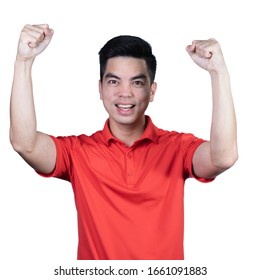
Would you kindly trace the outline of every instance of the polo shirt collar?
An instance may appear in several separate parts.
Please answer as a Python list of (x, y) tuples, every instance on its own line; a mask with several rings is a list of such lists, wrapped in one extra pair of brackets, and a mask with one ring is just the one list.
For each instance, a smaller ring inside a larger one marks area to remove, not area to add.
[[(150, 117), (146, 115), (145, 118), (146, 118), (146, 122), (147, 124), (144, 132), (140, 139), (139, 139), (135, 142), (140, 142), (144, 140), (149, 140), (153, 142), (158, 143), (158, 129), (153, 123)], [(109, 119), (107, 119), (104, 126), (102, 133), (104, 141), (108, 146), (111, 141), (119, 141), (118, 139), (113, 136), (110, 130), (109, 125)]]

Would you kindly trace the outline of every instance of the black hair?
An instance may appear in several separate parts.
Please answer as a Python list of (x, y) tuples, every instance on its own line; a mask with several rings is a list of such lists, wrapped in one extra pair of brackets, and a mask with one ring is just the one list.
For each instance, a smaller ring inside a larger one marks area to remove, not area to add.
[(104, 75), (108, 59), (121, 56), (139, 58), (145, 60), (150, 78), (152, 84), (154, 82), (157, 64), (156, 59), (152, 52), (152, 48), (150, 44), (144, 40), (140, 38), (135, 36), (125, 35), (121, 35), (111, 39), (103, 46), (99, 52), (100, 72), (100, 79), (101, 83)]

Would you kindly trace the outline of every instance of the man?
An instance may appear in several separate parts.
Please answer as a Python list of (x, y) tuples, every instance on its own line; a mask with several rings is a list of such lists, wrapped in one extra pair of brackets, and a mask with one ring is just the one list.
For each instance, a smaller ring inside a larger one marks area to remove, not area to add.
[(99, 87), (100, 97), (109, 116), (102, 131), (97, 132), (90, 136), (85, 135), (64, 137), (55, 137), (37, 131), (31, 75), (31, 70), (35, 57), (47, 47), (53, 35), (53, 30), (47, 25), (26, 25), (21, 32), (16, 59), (11, 99), (11, 114), (10, 137), (13, 148), (40, 174), (47, 177), (52, 176), (70, 181), (73, 188), (78, 216), (79, 243), (78, 248), (78, 259), (183, 259), (183, 226), (184, 222), (183, 207), (184, 181), (191, 176), (202, 182), (210, 182), (218, 175), (232, 166), (238, 158), (236, 134), (236, 122), (228, 71), (224, 61), (219, 43), (215, 39), (194, 41), (186, 49), (195, 63), (209, 72), (212, 84), (213, 108), (210, 141), (206, 141), (189, 134), (165, 131), (156, 127), (149, 116), (144, 115), (149, 103), (153, 100), (156, 90), (155, 76), (156, 68), (156, 60), (148, 43), (140, 38), (132, 36), (119, 36), (109, 40), (100, 51), (100, 78)]

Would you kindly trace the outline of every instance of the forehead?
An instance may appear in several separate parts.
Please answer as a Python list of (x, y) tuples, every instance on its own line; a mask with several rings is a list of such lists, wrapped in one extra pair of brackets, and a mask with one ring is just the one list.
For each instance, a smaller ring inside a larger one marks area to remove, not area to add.
[(125, 57), (119, 56), (121, 57), (115, 57), (108, 59), (106, 67), (105, 73), (110, 73), (118, 74), (123, 73), (121, 74), (126, 74), (128, 73), (129, 75), (134, 74), (148, 74), (147, 67), (146, 63), (144, 59), (135, 58), (131, 57)]

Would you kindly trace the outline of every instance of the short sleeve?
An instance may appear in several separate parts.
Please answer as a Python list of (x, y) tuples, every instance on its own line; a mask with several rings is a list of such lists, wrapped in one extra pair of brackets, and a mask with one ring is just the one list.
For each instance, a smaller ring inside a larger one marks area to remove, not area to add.
[(194, 173), (193, 166), (192, 162), (193, 156), (196, 150), (202, 143), (206, 142), (207, 141), (196, 137), (192, 134), (185, 134), (184, 137), (183, 141), (184, 161), (184, 166), (185, 178), (194, 178), (199, 181), (205, 183), (213, 181), (214, 179), (215, 178), (211, 179), (197, 177)]
[(54, 177), (70, 181), (71, 159), (71, 151), (73, 147), (74, 138), (73, 136), (63, 137), (55, 137), (50, 135), (50, 136), (54, 142), (56, 147), (56, 162), (55, 167), (51, 173), (47, 174), (41, 173), (37, 171), (36, 172), (40, 175), (47, 178), (48, 177)]

